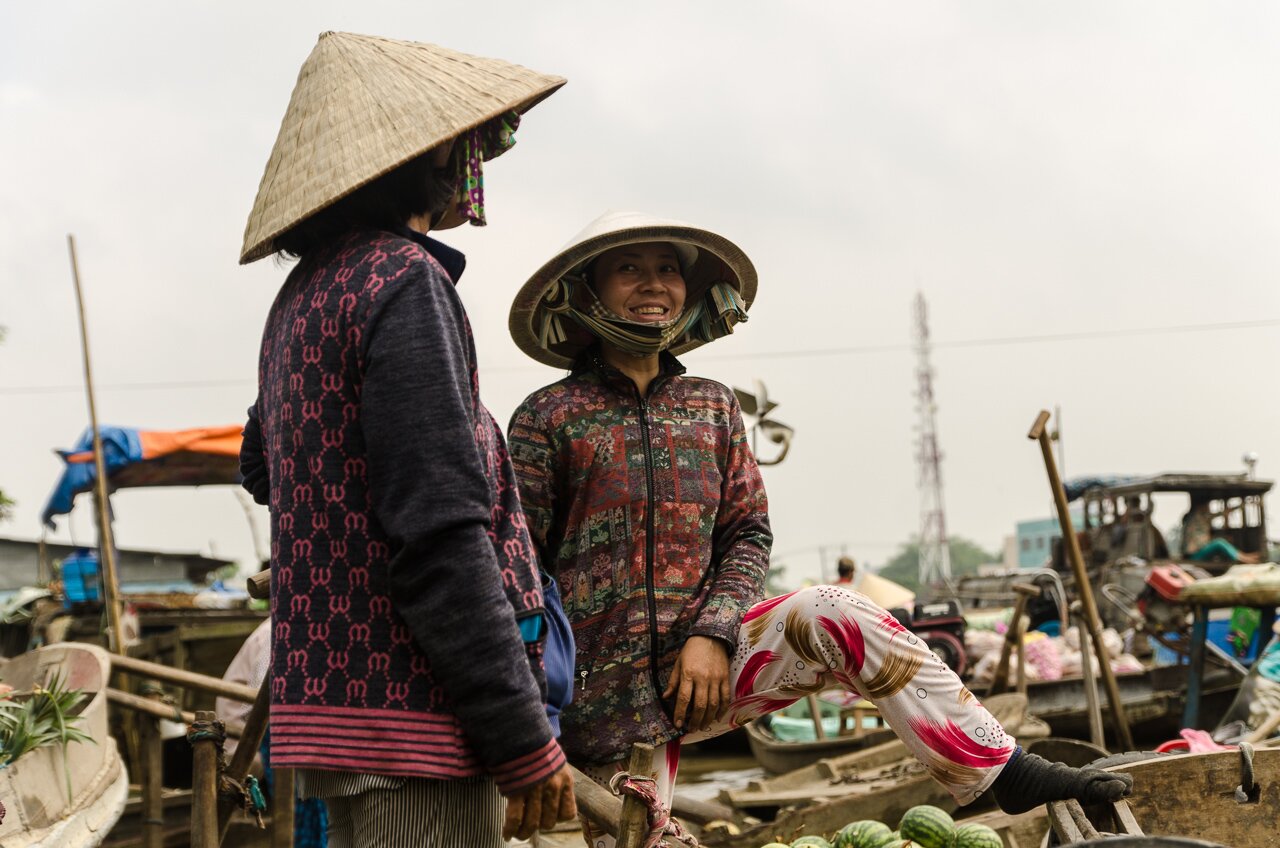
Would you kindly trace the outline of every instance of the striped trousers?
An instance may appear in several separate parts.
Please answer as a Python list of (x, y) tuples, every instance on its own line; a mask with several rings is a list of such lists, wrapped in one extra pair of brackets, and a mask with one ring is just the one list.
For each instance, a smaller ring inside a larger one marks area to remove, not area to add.
[(506, 803), (492, 780), (438, 780), (423, 778), (393, 778), (379, 777), (376, 784), (353, 794), (325, 798), (329, 813), (328, 848), (433, 848), (439, 846), (478, 848), (504, 848), (501, 832)]

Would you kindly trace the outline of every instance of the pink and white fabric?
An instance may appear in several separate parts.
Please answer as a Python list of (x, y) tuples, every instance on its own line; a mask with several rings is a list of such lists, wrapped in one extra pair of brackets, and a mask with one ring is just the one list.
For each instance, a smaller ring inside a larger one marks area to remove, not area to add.
[[(860, 594), (838, 586), (815, 586), (756, 603), (744, 617), (730, 669), (733, 701), (722, 722), (654, 749), (659, 795), (670, 806), (678, 769), (680, 744), (710, 738), (789, 705), (811, 693), (840, 686), (874, 702), (886, 722), (930, 773), (962, 806), (973, 801), (992, 784), (1017, 747), (1015, 741), (958, 678), (920, 639), (902, 626), (892, 615)], [(624, 761), (583, 771), (593, 779), (607, 786), (610, 777), (625, 767)], [(613, 848), (612, 838), (587, 832), (592, 848)]]

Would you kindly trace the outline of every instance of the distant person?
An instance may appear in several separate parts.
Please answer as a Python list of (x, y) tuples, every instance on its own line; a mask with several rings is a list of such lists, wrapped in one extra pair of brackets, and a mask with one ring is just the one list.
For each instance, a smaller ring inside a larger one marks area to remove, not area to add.
[(1182, 544), (1183, 558), (1197, 562), (1225, 561), (1232, 563), (1258, 563), (1261, 559), (1258, 554), (1241, 552), (1228, 540), (1213, 536), (1212, 515), (1210, 507), (1211, 499), (1193, 496), (1191, 507), (1182, 520)]
[(1120, 550), (1122, 555), (1135, 555), (1154, 560), (1169, 559), (1169, 550), (1163, 535), (1151, 521), (1148, 512), (1144, 510), (1140, 495), (1129, 495), (1124, 498), (1125, 510), (1119, 520), (1114, 524), (1113, 545)]
[(342, 33), (324, 33), (300, 73), (246, 228), (241, 262), (272, 256), (296, 260), (267, 316), (260, 350), (257, 398), (246, 424), (241, 466), (246, 488), (270, 508), (272, 588), (271, 757), (276, 766), (295, 768), (300, 796), (328, 802), (331, 847), (409, 848), (456, 844), (494, 848), (575, 815), (572, 779), (545, 710), (544, 595), (502, 431), (480, 400), (476, 350), (466, 311), (456, 289), (467, 259), (427, 233), (486, 218), (481, 166), (511, 147), (522, 114), (565, 82), (498, 60), (468, 56), (430, 45)]
[(834, 585), (850, 585), (853, 583), (857, 568), (856, 564), (852, 557), (843, 556), (838, 559), (837, 568), (838, 576)]

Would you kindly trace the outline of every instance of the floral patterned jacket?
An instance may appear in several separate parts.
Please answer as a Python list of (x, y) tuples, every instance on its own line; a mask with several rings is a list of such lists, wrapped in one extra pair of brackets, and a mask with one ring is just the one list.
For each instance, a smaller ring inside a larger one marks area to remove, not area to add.
[(709, 380), (683, 376), (684, 368), (670, 354), (662, 354), (661, 372), (643, 398), (634, 383), (588, 349), (569, 376), (530, 395), (514, 414), (509, 431), (509, 446), (529, 527), (544, 570), (556, 576), (577, 645), (574, 700), (562, 717), (561, 745), (572, 760), (585, 766), (623, 759), (633, 741), (660, 744), (679, 736), (661, 696), (684, 641), (693, 634), (722, 639), (732, 652), (744, 613), (762, 597), (772, 538), (759, 468), (747, 444), (738, 402), (729, 388)]

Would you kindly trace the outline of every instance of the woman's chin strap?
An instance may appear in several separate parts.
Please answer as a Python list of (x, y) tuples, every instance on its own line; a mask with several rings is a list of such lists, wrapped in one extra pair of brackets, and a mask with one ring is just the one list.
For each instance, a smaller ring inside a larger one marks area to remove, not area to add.
[[(712, 285), (674, 320), (660, 323), (644, 323), (626, 319), (607, 309), (581, 278), (561, 277), (543, 298), (543, 318), (538, 331), (538, 342), (545, 349), (568, 340), (562, 318), (569, 317), (593, 335), (623, 352), (642, 357), (654, 355), (675, 345), (686, 338), (707, 342), (732, 333), (734, 324), (747, 321), (746, 308), (736, 288), (727, 282), (718, 282)], [(586, 309), (580, 309), (574, 305), (574, 297), (580, 291)]]

